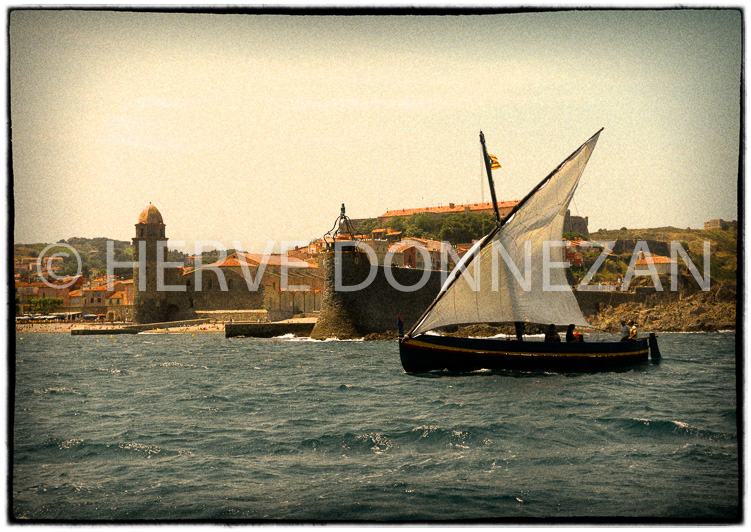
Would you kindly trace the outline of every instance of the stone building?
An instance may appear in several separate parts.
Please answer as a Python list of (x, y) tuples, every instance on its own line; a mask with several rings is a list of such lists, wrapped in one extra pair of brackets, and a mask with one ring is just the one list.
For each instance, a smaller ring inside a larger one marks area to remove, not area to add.
[(653, 268), (658, 275), (665, 275), (670, 274), (673, 264), (677, 264), (677, 262), (669, 257), (656, 255), (647, 255), (641, 250), (638, 255), (638, 259), (634, 267), (634, 275), (649, 275)]
[(578, 233), (589, 239), (588, 222), (588, 217), (584, 217), (571, 215), (570, 210), (567, 210), (566, 215), (564, 219), (563, 232), (573, 232)]
[[(237, 252), (212, 264), (200, 264), (199, 257), (193, 257), (193, 268), (175, 267), (161, 267), (163, 278), (159, 284), (159, 260), (166, 261), (167, 247), (166, 226), (160, 213), (152, 204), (140, 214), (136, 228), (136, 235), (133, 239), (134, 251), (134, 293), (133, 314), (135, 323), (154, 323), (196, 318), (200, 312), (211, 312), (218, 316), (224, 311), (260, 311), (271, 320), (290, 318), (296, 314), (316, 312), (320, 309), (323, 289), (323, 281), (316, 263), (282, 255), (265, 255)], [(140, 278), (138, 266), (141, 256), (145, 263), (144, 283)]]
[(184, 274), (186, 286), (190, 289), (190, 302), (197, 311), (242, 310), (265, 310), (271, 320), (288, 318), (297, 314), (317, 312), (320, 308), (323, 288), (323, 280), (316, 261), (306, 261), (293, 257), (276, 254), (267, 255), (239, 252), (235, 252), (224, 259), (189, 271)]
[[(141, 213), (135, 226), (136, 235), (133, 239), (134, 252), (133, 259), (135, 266), (133, 277), (134, 283), (134, 295), (133, 316), (135, 323), (154, 323), (194, 318), (195, 314), (187, 291), (162, 288), (168, 286), (184, 285), (182, 268), (160, 268), (166, 260), (168, 240), (165, 233), (166, 226), (158, 209), (150, 204)], [(138, 265), (143, 260), (145, 264), (145, 272), (140, 272)], [(160, 270), (163, 278), (159, 280)]]
[(724, 230), (733, 229), (737, 229), (737, 220), (728, 221), (721, 219), (714, 219), (704, 223), (704, 229), (706, 230), (719, 229)]

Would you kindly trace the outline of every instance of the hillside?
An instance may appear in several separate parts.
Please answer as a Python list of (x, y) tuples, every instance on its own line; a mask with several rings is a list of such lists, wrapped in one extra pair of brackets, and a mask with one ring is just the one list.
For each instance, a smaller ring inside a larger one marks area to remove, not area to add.
[[(131, 242), (114, 240), (104, 237), (100, 237), (91, 239), (78, 237), (74, 237), (66, 240), (59, 240), (58, 244), (66, 244), (74, 249), (78, 254), (81, 260), (81, 272), (84, 277), (94, 277), (105, 274), (107, 270), (107, 241), (113, 242), (113, 259), (118, 262), (131, 262), (133, 258), (133, 246)], [(78, 268), (78, 261), (66, 246), (51, 247), (44, 255), (48, 257), (58, 253), (64, 253), (69, 256), (63, 256), (63, 266), (55, 273), (61, 276), (74, 275)], [(19, 259), (27, 257), (36, 258), (50, 243), (34, 243), (32, 244), (14, 244), (14, 259)], [(168, 254), (168, 261), (180, 261), (185, 259), (185, 254), (176, 251), (170, 250)], [(132, 268), (117, 268), (115, 274), (124, 278), (132, 278)]]
[(713, 280), (728, 282), (736, 282), (738, 263), (738, 229), (716, 230), (682, 229), (671, 227), (660, 227), (662, 228), (641, 229), (600, 230), (590, 235), (590, 240), (603, 241), (630, 240), (650, 240), (666, 242), (678, 242), (688, 253), (689, 257), (698, 269), (703, 273), (704, 257), (704, 241), (710, 242), (710, 274)]

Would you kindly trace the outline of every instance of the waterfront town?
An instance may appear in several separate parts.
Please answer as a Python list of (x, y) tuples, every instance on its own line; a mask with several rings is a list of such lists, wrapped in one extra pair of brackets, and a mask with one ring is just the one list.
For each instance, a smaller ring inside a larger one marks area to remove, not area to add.
[[(31, 323), (66, 324), (49, 330), (66, 330), (74, 323), (110, 324), (155, 323), (201, 318), (207, 323), (222, 324), (229, 322), (273, 322), (298, 318), (315, 318), (320, 314), (325, 288), (322, 260), (333, 241), (357, 241), (373, 250), (380, 266), (384, 266), (387, 255), (392, 268), (424, 270), (451, 269), (475, 242), (451, 242), (405, 235), (403, 221), (420, 215), (438, 219), (459, 215), (493, 215), (492, 203), (450, 204), (443, 206), (388, 211), (376, 218), (351, 219), (340, 217), (337, 232), (281, 254), (266, 255), (233, 250), (217, 260), (207, 261), (203, 256), (187, 255), (181, 264), (163, 269), (166, 284), (180, 287), (179, 291), (157, 291), (153, 274), (146, 280), (147, 286), (140, 289), (138, 273), (126, 268), (118, 268), (114, 276), (101, 269), (92, 268), (77, 275), (62, 275), (64, 261), (62, 256), (14, 256), (16, 321), (19, 325)], [(620, 290), (627, 257), (636, 247), (635, 240), (615, 239), (615, 246), (605, 251), (608, 258), (621, 259), (621, 268), (606, 265), (593, 284), (577, 284), (592, 258), (601, 254), (603, 246), (590, 238), (587, 218), (567, 214), (564, 227), (566, 260), (571, 273), (570, 282), (577, 290), (596, 291)], [(156, 206), (150, 204), (138, 215), (132, 246), (132, 263), (137, 263), (140, 243), (151, 261), (155, 256), (157, 242), (166, 247), (168, 241), (165, 221)], [(634, 266), (636, 276), (653, 272), (666, 276), (674, 266), (668, 242), (647, 239), (648, 253), (640, 252)], [(736, 221), (712, 220), (705, 223), (704, 230), (737, 231)], [(497, 203), (501, 216), (507, 215), (518, 202), (506, 201)], [(655, 290), (637, 281), (630, 291)]]

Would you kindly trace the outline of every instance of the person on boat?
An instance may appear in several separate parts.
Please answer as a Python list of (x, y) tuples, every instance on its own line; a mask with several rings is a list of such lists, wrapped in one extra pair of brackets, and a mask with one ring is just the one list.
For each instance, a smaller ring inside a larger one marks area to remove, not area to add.
[(634, 341), (638, 339), (638, 334), (636, 326), (633, 320), (629, 320), (628, 322), (629, 330), (629, 334), (626, 340), (630, 341)]
[(627, 324), (625, 318), (621, 318), (620, 323), (620, 328), (621, 340), (623, 341), (627, 340), (630, 334), (630, 328)]
[(525, 323), (523, 322), (515, 322), (515, 326), (516, 340), (521, 341), (523, 341), (523, 336), (525, 329)]
[(569, 324), (566, 334), (566, 342), (576, 342), (574, 341), (580, 342), (584, 340), (582, 334), (574, 331), (575, 327), (575, 324)]
[(561, 342), (561, 339), (558, 333), (554, 324), (550, 324), (548, 330), (545, 335), (545, 342)]

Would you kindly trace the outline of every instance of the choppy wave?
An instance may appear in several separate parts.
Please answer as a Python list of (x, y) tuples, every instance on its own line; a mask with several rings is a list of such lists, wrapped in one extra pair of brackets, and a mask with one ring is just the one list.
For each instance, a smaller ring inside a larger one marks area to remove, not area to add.
[(99, 367), (101, 368), (97, 368), (97, 371), (105, 373), (109, 373), (113, 375), (119, 376), (123, 376), (127, 373), (122, 370), (118, 369), (113, 369), (105, 368)]
[(364, 453), (386, 454), (393, 451), (408, 452), (428, 452), (432, 450), (480, 447), (493, 444), (495, 440), (487, 435), (484, 430), (465, 430), (434, 425), (421, 425), (410, 429), (391, 432), (370, 431), (361, 433), (348, 431), (340, 434), (334, 433), (326, 433), (316, 437), (303, 440), (301, 444), (301, 449), (310, 449), (320, 452), (338, 454)]
[(315, 343), (338, 342), (360, 342), (364, 341), (364, 338), (350, 339), (326, 338), (321, 340), (319, 339), (314, 339), (309, 337), (297, 336), (292, 333), (288, 333), (283, 335), (273, 337), (272, 340), (283, 340), (293, 342), (311, 342)]
[(199, 366), (195, 364), (185, 363), (177, 361), (170, 361), (156, 364), (152, 364), (145, 366), (148, 368), (164, 367), (165, 368), (175, 367), (180, 368), (203, 369), (210, 369), (206, 366)]
[(632, 433), (649, 435), (656, 438), (673, 436), (715, 440), (730, 440), (735, 441), (737, 437), (736, 434), (716, 431), (695, 426), (683, 421), (675, 420), (664, 420), (644, 418), (620, 418), (616, 419), (604, 419), (605, 422), (618, 428), (623, 429)]
[(47, 394), (69, 394), (80, 395), (82, 393), (72, 388), (73, 387), (61, 386), (56, 387), (46, 387), (35, 391), (36, 393)]
[(604, 517), (729, 519), (738, 514), (738, 452), (734, 334), (670, 335), (660, 336), (663, 362), (637, 371), (568, 375), (552, 373), (485, 371), (417, 376), (404, 373), (393, 343), (314, 340), (302, 338), (228, 340), (218, 335), (165, 335), (156, 342), (123, 334), (115, 344), (71, 336), (38, 334), (18, 345), (14, 410), (13, 515), (41, 519), (137, 519), (366, 520), (499, 519)]

